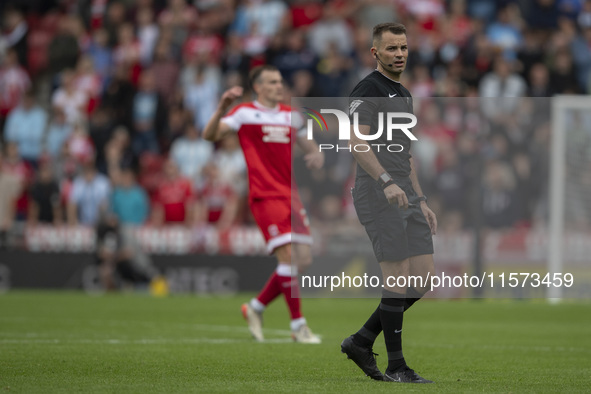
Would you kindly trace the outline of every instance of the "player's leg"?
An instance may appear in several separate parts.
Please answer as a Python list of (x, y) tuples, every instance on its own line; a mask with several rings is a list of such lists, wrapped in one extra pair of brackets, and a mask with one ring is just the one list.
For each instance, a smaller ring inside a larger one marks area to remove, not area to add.
[[(358, 180), (352, 194), (355, 207), (359, 220), (364, 226), (373, 246), (374, 252), (378, 261), (386, 260), (384, 253), (390, 258), (390, 252), (394, 249), (400, 257), (390, 261), (399, 261), (405, 258), (406, 248), (394, 248), (404, 237), (404, 227), (401, 222), (400, 215), (390, 208), (388, 201), (384, 198), (378, 198), (379, 194), (375, 188), (377, 184), (372, 181)], [(383, 380), (383, 375), (377, 366), (376, 360), (373, 351), (373, 345), (377, 337), (382, 331), (381, 313), (380, 304), (356, 333), (344, 339), (341, 345), (341, 352), (345, 353), (349, 359), (353, 360), (366, 375), (376, 380)], [(393, 225), (398, 222), (395, 232), (384, 228), (385, 224)], [(395, 238), (396, 242), (391, 242)]]
[[(396, 262), (389, 262), (385, 261), (380, 263), (384, 287), (382, 293), (382, 298), (378, 307), (358, 332), (344, 340), (341, 345), (341, 351), (347, 354), (367, 375), (376, 380), (384, 380), (384, 376), (377, 367), (373, 351), (373, 345), (379, 333), (383, 330), (386, 344), (388, 360), (388, 371), (396, 371), (407, 367), (402, 354), (402, 346), (401, 337), (406, 287), (396, 287), (396, 278), (400, 276), (407, 276), (409, 268), (409, 259), (404, 259)], [(369, 234), (373, 233), (370, 228)]]
[[(384, 286), (380, 308), (380, 317), (386, 345), (388, 357), (388, 366), (384, 374), (384, 381), (407, 383), (432, 383), (432, 381), (423, 378), (407, 366), (402, 350), (402, 332), (405, 303), (406, 286), (410, 271), (410, 259), (406, 259), (398, 262), (380, 262), (381, 266)], [(399, 277), (406, 277), (405, 281), (394, 281)]]
[[(279, 274), (285, 275), (290, 268), (288, 263), (287, 268), (279, 259), (279, 263), (267, 280), (263, 288), (256, 297), (252, 298), (249, 302), (242, 305), (241, 309), (243, 316), (247, 322), (250, 332), (257, 341), (263, 341), (264, 339), (262, 328), (263, 322), (263, 313), (267, 306), (281, 294)], [(250, 208), (257, 223), (266, 241), (270, 253), (273, 252), (273, 247), (269, 244), (277, 237), (276, 230), (271, 234), (270, 229), (277, 229), (273, 219), (273, 213), (277, 211), (274, 200), (256, 200), (250, 202)]]
[[(416, 284), (409, 281), (412, 274), (428, 277), (433, 274), (432, 245), (430, 230), (419, 207), (412, 206), (405, 210), (399, 211), (405, 224), (406, 254), (407, 258), (400, 263), (392, 263), (384, 262), (380, 264), (384, 278), (384, 292), (381, 304), (380, 316), (388, 353), (388, 367), (384, 375), (384, 380), (394, 382), (417, 383), (433, 383), (420, 376), (407, 366), (402, 353), (402, 328), (404, 312), (417, 300), (407, 300), (409, 295), (422, 296), (425, 283), (420, 288), (411, 288)], [(416, 196), (410, 189), (407, 193), (409, 200)], [(403, 276), (405, 280), (400, 280), (395, 283), (393, 278), (397, 278)]]
[(409, 274), (412, 277), (419, 277), (422, 279), (411, 283), (407, 289), (405, 303), (405, 311), (407, 310), (430, 290), (431, 286), (431, 279), (435, 273), (433, 254), (425, 254), (421, 255), (410, 257)]
[(305, 318), (302, 313), (298, 274), (302, 268), (304, 269), (311, 264), (311, 251), (310, 245), (304, 244), (293, 243), (279, 246), (274, 253), (277, 257), (279, 261), (278, 270), (281, 268), (283, 275), (279, 274), (280, 289), (283, 295), (289, 310), (291, 319), (290, 326), (294, 340), (301, 343), (320, 343), (320, 338), (312, 333), (308, 326)]
[(409, 259), (407, 258), (399, 261), (386, 261), (380, 262), (380, 267), (382, 271), (382, 278), (384, 287), (382, 293), (382, 297), (379, 308), (380, 310), (380, 319), (385, 340), (388, 358), (388, 365), (386, 373), (392, 373), (397, 372), (406, 368), (406, 364), (402, 352), (402, 329), (405, 297), (406, 293), (406, 280), (396, 280), (400, 277), (407, 278), (409, 273)]
[(422, 279), (409, 284), (406, 295), (405, 310), (407, 310), (416, 302), (425, 295), (430, 288), (430, 280), (435, 274), (433, 255), (433, 246), (431, 230), (420, 207), (419, 202), (416, 206), (409, 207), (407, 215), (407, 235), (410, 260), (409, 271), (411, 277), (419, 277)]

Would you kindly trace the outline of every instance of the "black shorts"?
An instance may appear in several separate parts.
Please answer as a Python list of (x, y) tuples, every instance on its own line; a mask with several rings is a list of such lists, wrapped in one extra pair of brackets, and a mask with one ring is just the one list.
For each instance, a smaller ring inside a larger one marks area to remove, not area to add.
[(375, 256), (378, 262), (389, 261), (400, 261), (413, 256), (428, 254), (433, 254), (433, 244), (430, 228), (420, 207), (420, 203), (409, 178), (395, 179), (395, 183), (405, 192), (409, 201), (409, 206), (406, 210), (390, 204), (386, 198), (382, 189), (376, 181), (371, 178), (358, 178), (352, 191), (354, 204), (359, 220), (364, 226), (373, 246)]

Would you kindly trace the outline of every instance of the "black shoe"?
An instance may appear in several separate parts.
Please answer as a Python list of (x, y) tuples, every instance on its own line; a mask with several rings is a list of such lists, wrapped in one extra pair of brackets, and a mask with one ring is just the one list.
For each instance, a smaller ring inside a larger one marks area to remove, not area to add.
[(389, 373), (391, 372), (386, 372), (383, 376), (383, 380), (389, 382), (412, 383), (432, 383), (434, 382), (423, 378), (419, 375), (413, 370), (407, 367), (407, 368), (397, 372)]
[(354, 343), (352, 335), (341, 342), (341, 352), (347, 354), (348, 358), (354, 361), (365, 374), (375, 380), (384, 380), (384, 376), (378, 368), (375, 357), (378, 355), (373, 352), (371, 347), (363, 347)]

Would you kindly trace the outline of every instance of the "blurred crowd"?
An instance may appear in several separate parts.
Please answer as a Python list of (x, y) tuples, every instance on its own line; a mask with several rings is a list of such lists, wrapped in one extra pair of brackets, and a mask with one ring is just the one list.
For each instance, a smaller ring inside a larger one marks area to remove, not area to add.
[[(591, 87), (591, 0), (290, 0), (6, 0), (1, 3), (2, 31), (0, 38), (0, 126), (3, 141), (0, 174), (0, 234), (10, 229), (15, 220), (33, 224), (39, 223), (95, 225), (108, 213), (124, 224), (213, 224), (222, 230), (250, 220), (246, 205), (246, 165), (236, 136), (214, 145), (200, 137), (225, 88), (246, 83), (246, 75), (254, 66), (267, 63), (277, 66), (285, 78), (286, 102), (292, 97), (346, 97), (354, 85), (377, 66), (370, 53), (372, 25), (395, 20), (407, 26), (410, 54), (402, 82), (417, 99), (420, 144), (414, 146), (421, 182), (444, 227), (451, 231), (473, 226), (477, 210), (488, 227), (531, 226), (547, 189), (549, 124), (535, 116), (549, 113), (541, 98), (561, 94), (589, 94)], [(345, 155), (328, 156), (324, 171), (302, 175), (302, 193), (313, 215), (329, 222), (352, 216), (348, 192), (354, 167)]]

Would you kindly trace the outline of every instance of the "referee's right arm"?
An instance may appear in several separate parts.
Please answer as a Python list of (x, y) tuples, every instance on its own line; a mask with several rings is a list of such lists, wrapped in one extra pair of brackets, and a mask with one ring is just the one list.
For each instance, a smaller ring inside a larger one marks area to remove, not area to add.
[[(349, 145), (353, 156), (357, 162), (373, 179), (377, 181), (381, 174), (385, 173), (386, 171), (382, 166), (370, 146), (364, 141), (358, 138), (351, 125), (351, 137), (349, 141)], [(390, 204), (394, 204), (398, 203), (398, 206), (406, 209), (408, 206), (408, 199), (404, 191), (395, 184), (391, 184), (384, 188), (384, 193)], [(369, 135), (370, 131), (370, 125), (358, 125), (358, 131), (364, 135)], [(366, 145), (370, 148), (365, 151), (360, 152), (355, 149), (355, 147), (361, 145)]]

